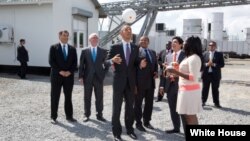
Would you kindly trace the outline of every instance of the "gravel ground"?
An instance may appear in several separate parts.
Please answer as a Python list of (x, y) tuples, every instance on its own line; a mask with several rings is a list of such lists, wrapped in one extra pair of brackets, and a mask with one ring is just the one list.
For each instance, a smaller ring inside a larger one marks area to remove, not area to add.
[[(2, 74), (0, 76), (0, 140), (3, 141), (56, 141), (99, 141), (103, 140), (108, 141), (113, 140), (111, 129), (112, 97), (112, 92), (111, 77), (107, 77), (105, 80), (104, 93), (104, 117), (108, 120), (105, 124), (96, 120), (95, 112), (94, 97), (92, 99), (92, 113), (90, 122), (84, 123), (83, 121), (83, 88), (76, 80), (73, 92), (74, 117), (79, 121), (76, 123), (70, 123), (66, 121), (63, 107), (64, 99), (64, 95), (61, 96), (58, 114), (58, 118), (59, 124), (55, 125), (50, 123), (50, 84), (48, 76), (27, 75), (28, 80), (21, 80), (16, 76), (12, 74)], [(220, 89), (220, 98), (222, 107), (224, 108), (218, 109), (213, 106), (211, 92), (209, 95), (208, 106), (205, 106), (203, 111), (198, 115), (200, 124), (250, 124), (250, 93), (249, 95), (250, 87), (250, 60), (230, 59), (223, 70), (223, 76)], [(154, 103), (154, 107), (151, 124), (157, 129), (153, 130), (147, 130), (146, 134), (135, 129), (135, 132), (138, 136), (138, 140), (143, 140), (153, 141), (157, 140), (166, 141), (184, 141), (185, 139), (183, 134), (165, 134), (165, 129), (171, 129), (172, 125), (169, 113), (169, 109), (166, 98), (161, 102)], [(132, 140), (126, 135), (126, 131), (124, 125), (124, 107), (122, 107), (121, 117), (121, 121), (123, 128), (122, 138), (125, 140)], [(158, 79), (156, 83), (160, 83)]]

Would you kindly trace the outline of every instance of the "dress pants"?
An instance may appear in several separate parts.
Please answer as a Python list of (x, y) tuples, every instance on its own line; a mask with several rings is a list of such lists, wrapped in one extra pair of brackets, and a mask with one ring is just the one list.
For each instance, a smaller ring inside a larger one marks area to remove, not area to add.
[(89, 117), (91, 114), (91, 100), (93, 88), (94, 88), (95, 100), (96, 98), (95, 104), (97, 113), (97, 117), (102, 117), (103, 105), (103, 81), (98, 79), (96, 76), (97, 75), (94, 75), (93, 80), (89, 82), (84, 81), (84, 107), (85, 113), (84, 113), (86, 117)]
[(210, 84), (212, 85), (212, 91), (213, 103), (219, 105), (220, 105), (219, 98), (219, 91), (220, 79), (219, 79), (215, 77), (214, 77), (212, 73), (211, 73), (209, 74), (208, 75), (208, 76), (203, 78), (202, 80), (203, 84), (202, 93), (202, 102), (205, 103), (206, 103), (208, 96), (209, 92)]
[(66, 116), (66, 118), (72, 118), (73, 116), (73, 112), (72, 97), (72, 93), (74, 81), (74, 76), (72, 75), (68, 76), (70, 77), (55, 76), (51, 76), (51, 117), (52, 119), (56, 119), (58, 116), (58, 114), (57, 114), (60, 97), (61, 89), (63, 87), (64, 96), (65, 96), (64, 108)]
[[(142, 125), (142, 124), (141, 120), (143, 116), (143, 119), (144, 123), (149, 124), (149, 123), (151, 119), (153, 107), (154, 90), (154, 88), (144, 89), (139, 89), (138, 87), (138, 94), (135, 95), (135, 105), (134, 109), (136, 122), (137, 125)], [(143, 109), (142, 111), (142, 107), (143, 99), (145, 99), (145, 104)]]
[(178, 81), (176, 80), (171, 82), (170, 83), (170, 84), (167, 91), (168, 104), (169, 104), (171, 118), (174, 128), (174, 130), (180, 130), (180, 117), (178, 113), (176, 111), (177, 98), (178, 94)]
[(132, 92), (129, 86), (128, 79), (125, 81), (127, 81), (126, 86), (123, 88), (115, 90), (113, 87), (113, 102), (112, 124), (112, 131), (114, 136), (120, 136), (122, 132), (122, 127), (120, 122), (121, 106), (122, 108), (123, 97), (125, 100), (125, 124), (127, 131), (128, 134), (133, 133), (134, 131), (133, 127), (134, 119), (133, 105), (134, 101), (134, 92)]

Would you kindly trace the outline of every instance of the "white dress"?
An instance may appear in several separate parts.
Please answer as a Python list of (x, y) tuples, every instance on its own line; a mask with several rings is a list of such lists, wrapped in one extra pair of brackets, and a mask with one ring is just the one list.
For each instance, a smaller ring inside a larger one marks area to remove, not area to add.
[(200, 84), (198, 80), (200, 78), (201, 72), (200, 74), (201, 62), (200, 58), (198, 55), (194, 54), (185, 59), (180, 63), (179, 70), (181, 72), (189, 75), (189, 79), (188, 80), (183, 78), (184, 77), (179, 77), (179, 89), (178, 94), (176, 111), (180, 114), (183, 114), (192, 115), (196, 114), (202, 110), (201, 93), (201, 88)]

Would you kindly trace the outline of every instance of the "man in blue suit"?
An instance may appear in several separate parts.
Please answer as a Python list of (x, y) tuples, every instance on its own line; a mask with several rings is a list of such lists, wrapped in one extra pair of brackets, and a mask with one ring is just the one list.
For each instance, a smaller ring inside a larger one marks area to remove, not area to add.
[(89, 41), (90, 45), (82, 51), (80, 59), (79, 76), (79, 80), (84, 86), (84, 105), (85, 115), (84, 122), (85, 122), (89, 121), (89, 117), (91, 113), (91, 100), (93, 88), (94, 88), (96, 102), (95, 102), (97, 114), (97, 120), (104, 122), (107, 120), (103, 118), (103, 112), (102, 114), (103, 108), (103, 83), (105, 75), (108, 69), (109, 65), (106, 61), (107, 57), (107, 52), (105, 49), (101, 48), (98, 46), (99, 38), (97, 34), (93, 33), (89, 35)]
[(217, 51), (216, 52), (217, 45), (215, 41), (211, 41), (209, 44), (208, 51), (203, 54), (204, 61), (203, 63), (204, 69), (202, 75), (202, 80), (203, 84), (202, 91), (202, 102), (203, 102), (202, 106), (205, 106), (208, 96), (210, 85), (211, 83), (212, 87), (212, 92), (213, 100), (215, 107), (220, 108), (222, 108), (221, 107), (219, 99), (219, 88), (221, 77), (221, 68), (225, 67), (224, 66), (224, 61), (223, 54)]

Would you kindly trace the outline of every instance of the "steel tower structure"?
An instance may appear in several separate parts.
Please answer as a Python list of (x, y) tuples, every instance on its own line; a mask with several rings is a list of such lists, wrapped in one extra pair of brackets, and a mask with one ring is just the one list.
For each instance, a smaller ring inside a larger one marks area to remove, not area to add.
[[(205, 8), (218, 7), (233, 6), (250, 4), (250, 0), (132, 0), (128, 1), (113, 2), (100, 4), (105, 12), (106, 12), (107, 16), (110, 20), (108, 32), (105, 36), (101, 38), (100, 45), (102, 46), (106, 44), (110, 41), (117, 36), (118, 36), (120, 27), (124, 24), (125, 24), (118, 15), (121, 15), (123, 10), (127, 8), (131, 8), (135, 10), (137, 14), (136, 20), (131, 25), (133, 24), (145, 16), (145, 19), (140, 31), (138, 37), (140, 37), (143, 35), (148, 35), (151, 28), (156, 18), (158, 12), (161, 11), (181, 10), (186, 9)], [(110, 28), (113, 23), (117, 24), (117, 27), (113, 29)]]

